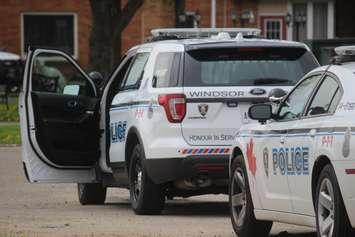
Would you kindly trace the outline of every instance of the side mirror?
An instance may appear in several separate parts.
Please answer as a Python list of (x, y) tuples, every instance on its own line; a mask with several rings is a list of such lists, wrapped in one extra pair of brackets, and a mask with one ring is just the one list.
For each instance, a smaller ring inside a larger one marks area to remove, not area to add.
[(255, 104), (250, 107), (248, 113), (249, 117), (254, 120), (258, 120), (259, 122), (264, 123), (268, 120), (272, 118), (272, 106), (269, 104)]
[(94, 71), (89, 73), (89, 76), (92, 80), (97, 88), (101, 88), (103, 86), (104, 82), (104, 78), (101, 73), (97, 72), (98, 71)]
[(276, 104), (279, 104), (287, 93), (287, 92), (282, 89), (278, 88), (276, 88), (272, 89), (269, 93), (268, 98), (269, 96), (269, 101)]

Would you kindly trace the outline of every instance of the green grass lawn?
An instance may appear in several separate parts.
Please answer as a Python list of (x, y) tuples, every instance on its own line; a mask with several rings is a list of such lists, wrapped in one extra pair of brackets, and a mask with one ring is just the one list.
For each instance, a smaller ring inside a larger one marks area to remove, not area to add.
[(5, 104), (1, 103), (0, 106), (0, 121), (5, 122), (18, 122), (19, 120), (18, 110), (18, 106), (17, 103), (13, 103), (9, 104), (9, 109), (7, 109)]
[(21, 143), (20, 134), (20, 128), (19, 124), (15, 124), (5, 125), (7, 124), (1, 125), (0, 123), (0, 145), (13, 144), (19, 144)]

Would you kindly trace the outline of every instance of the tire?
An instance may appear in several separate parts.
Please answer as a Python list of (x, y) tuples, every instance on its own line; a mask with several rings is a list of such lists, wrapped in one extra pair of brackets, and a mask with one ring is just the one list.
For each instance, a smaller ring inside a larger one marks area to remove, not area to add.
[(79, 183), (78, 186), (78, 192), (79, 202), (83, 205), (100, 205), (104, 204), (106, 197), (107, 188), (105, 187), (100, 183)]
[(316, 190), (315, 205), (317, 232), (317, 237), (349, 237), (353, 236), (352, 230), (345, 207), (343, 201), (340, 190), (337, 180), (335, 172), (331, 165), (326, 165), (321, 172), (318, 180)]
[(234, 230), (238, 237), (247, 237), (254, 236), (261, 237), (268, 236), (272, 227), (273, 222), (267, 221), (260, 221), (255, 219), (254, 213), (254, 209), (250, 192), (247, 174), (246, 169), (244, 162), (243, 156), (239, 155), (234, 160), (232, 164), (231, 171), (231, 175), (229, 185), (229, 202), (232, 225)]
[(132, 208), (137, 215), (153, 215), (160, 214), (164, 208), (165, 200), (165, 193), (163, 187), (160, 185), (154, 184), (152, 180), (149, 177), (145, 169), (143, 164), (143, 160), (145, 159), (143, 150), (140, 144), (137, 144), (133, 149), (130, 161), (129, 177), (130, 185), (130, 196), (131, 204)]

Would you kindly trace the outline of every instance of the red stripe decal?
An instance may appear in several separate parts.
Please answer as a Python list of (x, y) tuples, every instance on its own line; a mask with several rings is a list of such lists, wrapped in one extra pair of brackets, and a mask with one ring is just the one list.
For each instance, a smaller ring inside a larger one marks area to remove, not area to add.
[(198, 150), (199, 149), (194, 149), (193, 152), (194, 155)]
[(355, 173), (355, 169), (345, 169), (345, 173), (348, 175), (354, 175)]
[(229, 153), (229, 150), (231, 149), (227, 148), (226, 148), (224, 152), (225, 153)]
[(215, 153), (218, 153), (220, 149), (218, 148), (216, 148), (215, 151)]

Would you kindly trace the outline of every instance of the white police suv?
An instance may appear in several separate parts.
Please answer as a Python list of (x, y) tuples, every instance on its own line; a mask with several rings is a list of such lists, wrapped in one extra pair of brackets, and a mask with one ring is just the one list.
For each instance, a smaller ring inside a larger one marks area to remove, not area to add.
[(353, 229), (355, 225), (355, 190), (353, 182), (355, 182), (355, 142), (353, 137), (355, 128), (355, 96), (353, 88), (355, 84), (355, 47), (340, 47), (335, 49), (339, 56), (335, 58), (334, 64), (329, 66), (317, 68), (306, 75), (285, 98), (281, 100), (276, 113), (272, 113), (272, 106), (268, 104), (259, 104), (249, 107), (249, 118), (259, 120), (259, 124), (242, 126), (236, 138), (237, 143), (233, 150), (230, 162), (230, 203), (232, 223), (235, 231), (240, 237), (253, 236), (267, 236), (274, 221), (317, 227), (318, 236), (325, 237), (338, 237), (355, 236)]
[(23, 92), (20, 101), (21, 126), (24, 168), (30, 182), (78, 183), (79, 200), (83, 204), (99, 204), (104, 202), (107, 187), (124, 187), (130, 189), (132, 207), (137, 214), (159, 213), (163, 208), (166, 197), (198, 195), (212, 193), (228, 193), (228, 163), (232, 145), (239, 127), (250, 122), (247, 112), (250, 105), (266, 101), (270, 93), (275, 97), (280, 90), (288, 90), (306, 73), (319, 65), (307, 47), (302, 43), (254, 39), (255, 29), (184, 29), (154, 30), (152, 42), (131, 48), (102, 88), (95, 86), (100, 82), (98, 73), (86, 74), (68, 54), (58, 50), (30, 48), (25, 68)]

